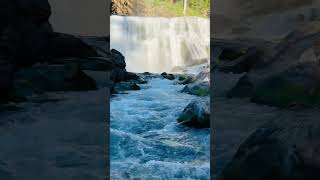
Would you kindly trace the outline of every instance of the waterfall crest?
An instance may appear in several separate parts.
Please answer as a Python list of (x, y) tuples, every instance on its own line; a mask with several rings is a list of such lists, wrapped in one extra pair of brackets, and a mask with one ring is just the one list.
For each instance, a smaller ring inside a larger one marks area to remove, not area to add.
[(176, 17), (172, 18), (156, 17), (114, 16), (111, 16), (111, 29), (110, 44), (112, 49), (116, 49), (119, 51), (125, 56), (127, 65), (127, 70), (133, 72), (170, 72), (175, 67), (184, 67), (202, 62), (209, 61), (210, 54), (210, 24), (209, 19), (197, 17)]

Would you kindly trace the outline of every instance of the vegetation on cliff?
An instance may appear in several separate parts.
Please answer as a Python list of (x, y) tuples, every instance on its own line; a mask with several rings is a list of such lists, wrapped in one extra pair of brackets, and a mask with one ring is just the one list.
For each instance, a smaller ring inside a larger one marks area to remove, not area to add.
[[(112, 14), (124, 15), (143, 16), (162, 16), (167, 17), (184, 16), (184, 0), (134, 0), (136, 1), (130, 0), (127, 1), (123, 0), (112, 0), (112, 5), (111, 10)], [(187, 0), (186, 13), (187, 16), (192, 16), (209, 17), (210, 11), (210, 0)]]

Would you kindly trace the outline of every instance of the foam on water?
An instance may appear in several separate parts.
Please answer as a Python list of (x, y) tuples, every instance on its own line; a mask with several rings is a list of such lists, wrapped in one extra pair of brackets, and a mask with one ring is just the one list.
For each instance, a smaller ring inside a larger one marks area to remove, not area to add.
[(147, 179), (209, 179), (210, 161), (210, 129), (191, 129), (180, 126), (175, 122), (178, 116), (189, 102), (199, 97), (178, 92), (184, 87), (181, 85), (175, 85), (173, 81), (157, 78), (153, 78), (139, 91), (134, 91), (119, 95), (111, 99), (111, 177), (115, 179), (128, 179), (132, 178)]
[(146, 17), (120, 16), (112, 15), (110, 32), (111, 30), (110, 44), (111, 48), (118, 50), (126, 57), (127, 70), (133, 72), (143, 72), (147, 71), (152, 72), (167, 72), (172, 70), (175, 66), (183, 67), (205, 61), (205, 60), (209, 61), (210, 43), (210, 23), (208, 18), (194, 17), (176, 17), (172, 18), (156, 17)]

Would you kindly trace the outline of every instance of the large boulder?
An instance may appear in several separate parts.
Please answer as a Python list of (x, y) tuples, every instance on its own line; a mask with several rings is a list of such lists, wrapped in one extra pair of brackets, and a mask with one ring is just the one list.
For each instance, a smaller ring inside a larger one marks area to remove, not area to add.
[(207, 97), (204, 99), (196, 100), (189, 103), (180, 115), (177, 120), (178, 123), (189, 127), (200, 128), (210, 128), (210, 99), (211, 98)]
[(83, 72), (79, 70), (77, 65), (65, 64), (59, 64), (55, 65), (36, 65), (32, 67), (28, 68), (19, 69), (15, 74), (14, 87), (16, 94), (20, 96), (29, 96), (35, 93), (41, 93), (49, 91), (73, 91), (92, 90), (96, 89), (96, 85), (94, 80)]
[(243, 50), (239, 49), (238, 51), (226, 49), (225, 48), (219, 58), (219, 60), (217, 63), (217, 67), (220, 71), (224, 72), (228, 72), (239, 73), (248, 72), (251, 68), (257, 61), (262, 55), (262, 52), (258, 52), (260, 51), (255, 47), (250, 47), (249, 49)]
[(319, 63), (320, 41), (320, 23), (315, 23), (297, 30), (287, 36), (280, 44), (276, 46), (274, 50), (267, 54), (264, 59), (253, 67), (250, 72), (241, 78), (238, 83), (229, 93), (229, 97), (250, 97), (252, 101), (276, 106), (285, 107), (298, 104), (301, 105), (320, 105), (320, 67)]
[(94, 49), (94, 48), (88, 45), (79, 38), (76, 37), (71, 35), (59, 33), (51, 33), (50, 36), (50, 40), (49, 38), (50, 45), (48, 48), (48, 52), (49, 56), (56, 57), (76, 57), (81, 58), (92, 57), (96, 57), (100, 56)]
[(320, 121), (318, 120), (319, 112), (310, 111), (310, 112), (291, 113), (292, 117), (287, 117), (276, 119), (265, 124), (256, 130), (239, 148), (233, 159), (231, 161), (222, 172), (220, 180), (232, 180), (236, 179), (257, 180), (313, 180), (320, 179), (320, 150), (319, 152), (320, 145), (319, 141), (320, 135)]
[(114, 49), (112, 49), (111, 52), (112, 59), (114, 64), (116, 65), (114, 66), (121, 68), (121, 69), (125, 69), (126, 67), (125, 57), (118, 51)]

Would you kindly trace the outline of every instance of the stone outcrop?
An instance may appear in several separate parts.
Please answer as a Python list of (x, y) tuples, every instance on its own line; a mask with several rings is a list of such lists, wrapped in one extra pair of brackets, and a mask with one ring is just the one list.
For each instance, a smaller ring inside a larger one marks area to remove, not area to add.
[(307, 116), (296, 113), (290, 118), (284, 118), (280, 117), (265, 124), (256, 130), (240, 147), (234, 157), (221, 174), (220, 180), (231, 180), (235, 179), (258, 180), (270, 179), (283, 180), (295, 180), (318, 179), (320, 178), (319, 170), (320, 170), (320, 158), (319, 150), (320, 146), (319, 141), (319, 130), (320, 125), (318, 120), (319, 114), (314, 114), (311, 116)]
[(250, 97), (252, 101), (277, 106), (285, 107), (298, 104), (301, 105), (320, 105), (320, 90), (319, 86), (320, 82), (320, 67), (319, 63), (320, 39), (320, 24), (315, 22), (297, 30), (290, 34), (269, 53), (265, 54), (263, 59), (254, 65), (249, 72), (240, 79), (238, 83), (229, 93), (229, 97)]

